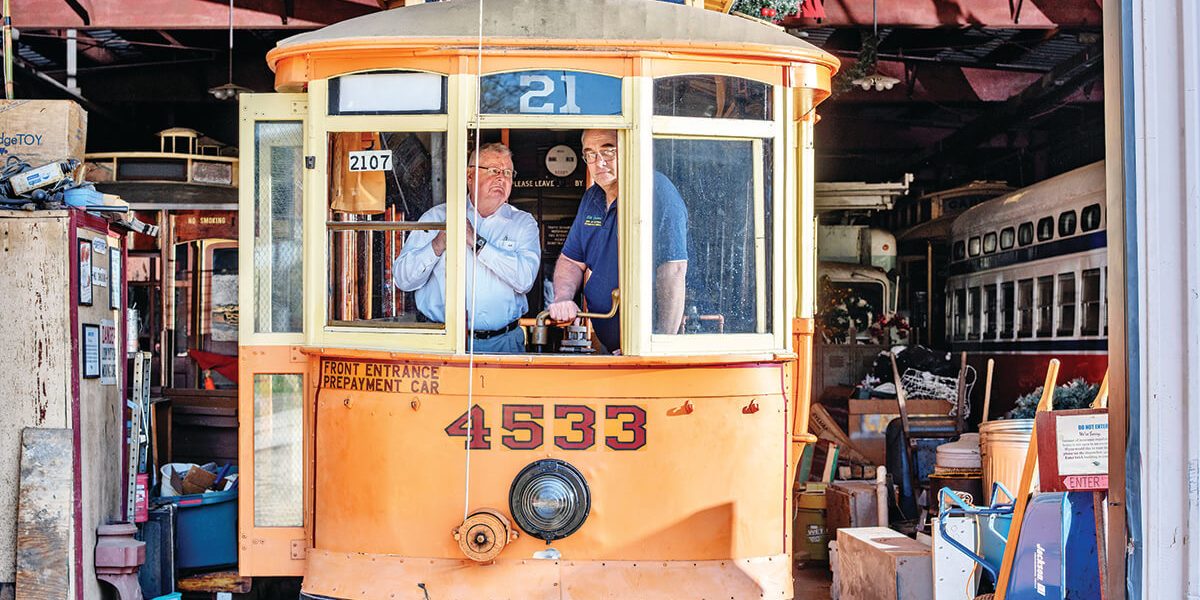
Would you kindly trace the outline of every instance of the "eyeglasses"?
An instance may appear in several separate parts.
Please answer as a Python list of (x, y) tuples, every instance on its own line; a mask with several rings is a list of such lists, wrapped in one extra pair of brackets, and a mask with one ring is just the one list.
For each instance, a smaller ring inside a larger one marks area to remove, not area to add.
[(617, 155), (617, 149), (612, 147), (607, 147), (599, 150), (598, 152), (589, 150), (585, 150), (582, 155), (584, 162), (588, 164), (593, 164), (601, 157), (609, 162), (613, 161)]
[(503, 176), (511, 180), (514, 179), (517, 172), (513, 169), (508, 169), (475, 165), (468, 165), (468, 168), (478, 168), (478, 170), (482, 171), (493, 177), (499, 176)]

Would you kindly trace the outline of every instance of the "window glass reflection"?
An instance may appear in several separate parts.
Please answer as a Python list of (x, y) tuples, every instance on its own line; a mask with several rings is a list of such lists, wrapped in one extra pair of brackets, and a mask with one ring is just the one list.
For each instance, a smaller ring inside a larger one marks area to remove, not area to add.
[(655, 79), (654, 85), (654, 115), (665, 116), (759, 120), (773, 120), (772, 85), (747, 79), (721, 75), (686, 75)]
[[(686, 282), (680, 331), (684, 333), (769, 333), (771, 320), (773, 224), (772, 205), (771, 140), (732, 140), (659, 138), (653, 142), (657, 189), (660, 176), (677, 189), (686, 211)], [(661, 273), (664, 255), (676, 252), (672, 246), (679, 237), (662, 224), (677, 218), (660, 193), (656, 192), (653, 240), (655, 257), (654, 308), (656, 319), (659, 312), (668, 309), (670, 280)]]

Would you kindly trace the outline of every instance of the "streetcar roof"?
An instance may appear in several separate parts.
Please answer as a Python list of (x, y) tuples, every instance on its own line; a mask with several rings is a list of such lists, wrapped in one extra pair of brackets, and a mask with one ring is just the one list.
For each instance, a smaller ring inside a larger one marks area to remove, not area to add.
[(485, 46), (500, 42), (536, 42), (539, 47), (556, 40), (570, 41), (569, 47), (601, 46), (608, 51), (627, 45), (641, 47), (652, 46), (687, 47), (698, 51), (769, 50), (788, 57), (800, 56), (837, 68), (839, 62), (834, 56), (807, 42), (774, 27), (752, 20), (718, 12), (651, 0), (454, 0), (427, 3), (373, 13), (333, 24), (321, 29), (292, 36), (278, 42), (276, 52), (302, 46), (347, 42), (371, 43), (445, 41), (450, 45), (476, 39), (478, 35), (479, 11), (483, 3), (483, 27)]
[(952, 238), (956, 239), (991, 231), (1047, 216), (1057, 216), (1061, 211), (1079, 208), (1098, 201), (1104, 211), (1105, 172), (1103, 160), (1056, 176), (974, 206), (961, 213), (952, 225)]

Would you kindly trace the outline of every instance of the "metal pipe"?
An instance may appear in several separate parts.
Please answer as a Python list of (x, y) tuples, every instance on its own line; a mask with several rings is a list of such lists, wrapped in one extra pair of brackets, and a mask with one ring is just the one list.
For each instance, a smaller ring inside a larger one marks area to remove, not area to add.
[(930, 343), (932, 339), (933, 296), (932, 292), (933, 283), (933, 263), (932, 242), (927, 240), (926, 265), (926, 285), (927, 289), (926, 304), (926, 321), (925, 325), (926, 343)]
[(66, 86), (72, 90), (79, 91), (76, 78), (77, 72), (77, 30), (73, 29), (68, 29), (66, 35)]

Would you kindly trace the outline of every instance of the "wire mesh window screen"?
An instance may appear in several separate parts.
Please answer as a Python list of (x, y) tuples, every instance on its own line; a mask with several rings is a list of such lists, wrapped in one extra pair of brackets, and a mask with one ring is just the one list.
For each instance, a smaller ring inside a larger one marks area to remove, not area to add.
[(255, 374), (254, 379), (254, 468), (254, 525), (258, 527), (303, 527), (303, 376), (299, 374)]
[(302, 331), (302, 200), (303, 196), (302, 171), (302, 124), (298, 122), (262, 122), (255, 125), (253, 265), (254, 269), (254, 330), (260, 333), (297, 333)]

